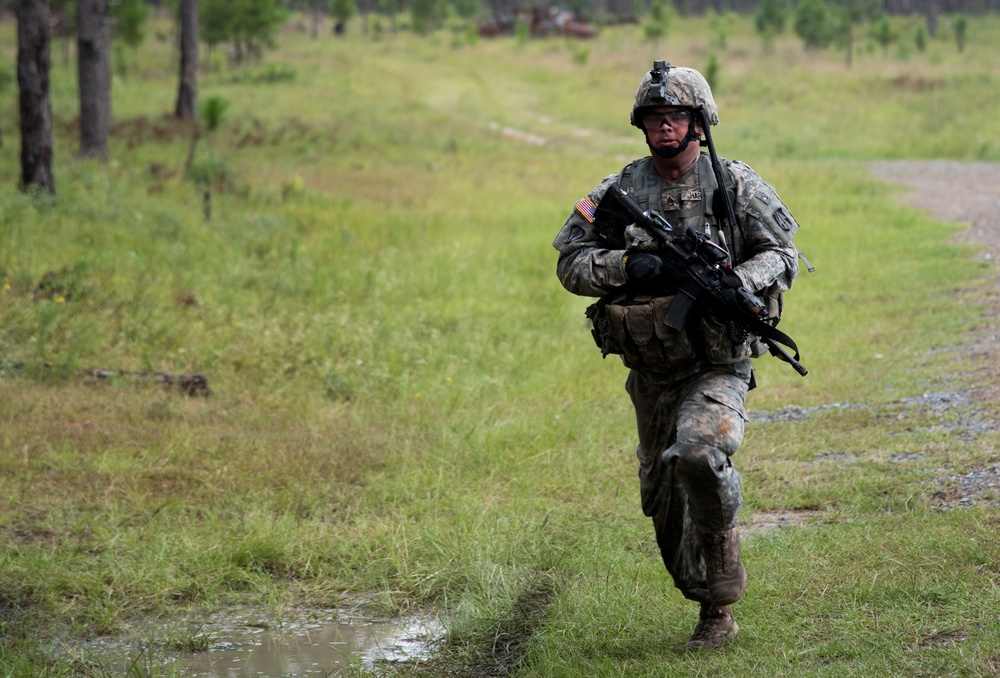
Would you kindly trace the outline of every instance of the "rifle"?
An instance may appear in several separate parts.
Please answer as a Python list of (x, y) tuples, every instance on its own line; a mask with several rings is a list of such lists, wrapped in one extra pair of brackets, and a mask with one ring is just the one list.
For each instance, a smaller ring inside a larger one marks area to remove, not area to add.
[[(664, 264), (663, 282), (678, 291), (664, 318), (666, 325), (676, 330), (683, 329), (693, 307), (699, 302), (708, 306), (729, 324), (731, 337), (735, 344), (745, 342), (748, 332), (757, 335), (767, 346), (770, 354), (789, 364), (803, 377), (809, 372), (799, 361), (799, 350), (792, 339), (767, 321), (767, 308), (763, 301), (743, 286), (736, 288), (723, 284), (723, 274), (731, 267), (728, 252), (705, 235), (689, 228), (682, 238), (672, 239), (673, 226), (661, 216), (644, 210), (617, 184), (611, 184), (597, 207), (594, 222), (606, 240), (611, 241), (629, 225), (635, 223), (658, 242), (657, 252)], [(794, 355), (789, 354), (785, 347), (793, 351)]]

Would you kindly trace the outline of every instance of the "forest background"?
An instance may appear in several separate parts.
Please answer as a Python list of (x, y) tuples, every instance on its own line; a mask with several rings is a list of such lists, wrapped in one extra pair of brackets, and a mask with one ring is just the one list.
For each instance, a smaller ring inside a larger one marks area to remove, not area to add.
[[(790, 23), (768, 35), (750, 15), (668, 11), (601, 28), (591, 41), (515, 34), (486, 40), (456, 13), (418, 34), (410, 14), (375, 24), (353, 15), (338, 34), (331, 20), (293, 13), (275, 26), (270, 47), (239, 61), (234, 45), (202, 50), (197, 122), (176, 120), (178, 30), (170, 12), (150, 15), (143, 40), (116, 56), (107, 162), (77, 158), (79, 101), (72, 46), (54, 41), (51, 77), (55, 191), (19, 190), (15, 24), (0, 22), (0, 349), (2, 356), (0, 459), (0, 626), (0, 668), (8, 675), (72, 675), (88, 667), (58, 651), (68, 639), (117, 633), (128, 619), (248, 603), (275, 610), (358, 601), (387, 614), (432, 609), (448, 626), (448, 643), (434, 662), (397, 671), (466, 674), (519, 670), (524, 675), (993, 675), (1000, 669), (998, 508), (995, 490), (958, 501), (961, 479), (997, 465), (996, 403), (972, 397), (985, 383), (969, 346), (992, 312), (994, 264), (948, 238), (958, 229), (898, 204), (899, 190), (871, 179), (868, 162), (885, 159), (1000, 160), (1000, 122), (994, 114), (1000, 59), (1000, 21), (993, 13), (942, 16), (932, 36), (924, 14), (859, 19), (848, 42), (806, 46)], [(730, 650), (694, 657), (681, 651), (697, 611), (671, 589), (638, 502), (632, 424), (621, 365), (600, 358), (583, 320), (587, 300), (570, 296), (555, 281), (552, 239), (576, 200), (646, 148), (627, 122), (635, 85), (655, 57), (700, 68), (711, 77), (723, 119), (714, 137), (722, 155), (746, 161), (774, 184), (802, 225), (797, 242), (818, 269), (795, 283), (782, 327), (799, 342), (811, 374), (803, 379), (777, 361), (762, 358), (748, 406), (754, 419), (736, 462), (744, 478), (750, 591), (737, 610), (744, 630)], [(161, 387), (158, 377), (202, 374), (210, 392)]]

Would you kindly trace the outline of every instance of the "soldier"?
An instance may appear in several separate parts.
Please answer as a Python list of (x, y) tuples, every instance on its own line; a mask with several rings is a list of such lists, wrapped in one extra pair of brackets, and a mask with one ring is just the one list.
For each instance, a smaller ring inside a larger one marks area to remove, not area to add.
[(709, 126), (718, 124), (718, 110), (708, 83), (698, 71), (657, 60), (639, 84), (629, 121), (643, 133), (651, 155), (629, 163), (618, 174), (607, 177), (575, 207), (553, 243), (559, 254), (557, 273), (562, 285), (572, 293), (601, 299), (587, 311), (594, 322), (595, 338), (605, 352), (617, 353), (630, 370), (625, 386), (634, 406), (638, 432), (637, 456), (642, 511), (651, 518), (663, 561), (676, 586), (686, 598), (701, 604), (699, 621), (685, 648), (718, 648), (730, 642), (739, 630), (731, 607), (743, 594), (748, 577), (741, 560), (737, 516), (742, 503), (740, 479), (731, 459), (741, 443), (747, 418), (743, 401), (754, 384), (752, 360), (766, 351), (758, 336), (736, 333), (709, 309), (698, 309), (678, 331), (662, 322), (677, 290), (664, 286), (656, 240), (634, 224), (608, 237), (595, 222), (595, 209), (608, 187), (616, 181), (643, 209), (664, 217), (679, 235), (692, 227), (726, 249), (733, 265), (725, 282), (735, 288), (743, 286), (765, 301), (772, 323), (780, 316), (782, 296), (797, 275), (798, 252), (792, 241), (798, 225), (773, 189), (743, 162), (722, 160), (714, 154)]

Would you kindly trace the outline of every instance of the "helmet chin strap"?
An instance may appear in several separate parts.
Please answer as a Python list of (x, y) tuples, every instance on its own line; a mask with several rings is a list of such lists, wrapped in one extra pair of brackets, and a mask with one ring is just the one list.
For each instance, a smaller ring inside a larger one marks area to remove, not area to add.
[(688, 132), (677, 148), (653, 148), (649, 141), (648, 132), (644, 131), (647, 144), (651, 152), (664, 159), (671, 159), (684, 152), (691, 141), (698, 141), (700, 144), (701, 135), (695, 129), (693, 124), (689, 126)]

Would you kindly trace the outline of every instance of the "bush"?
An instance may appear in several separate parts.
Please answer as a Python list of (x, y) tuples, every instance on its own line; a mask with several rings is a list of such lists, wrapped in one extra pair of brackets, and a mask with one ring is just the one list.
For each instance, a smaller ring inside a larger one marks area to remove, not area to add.
[(824, 49), (831, 43), (834, 32), (830, 13), (826, 5), (820, 0), (802, 0), (795, 13), (794, 28), (795, 32), (804, 42), (806, 49)]

